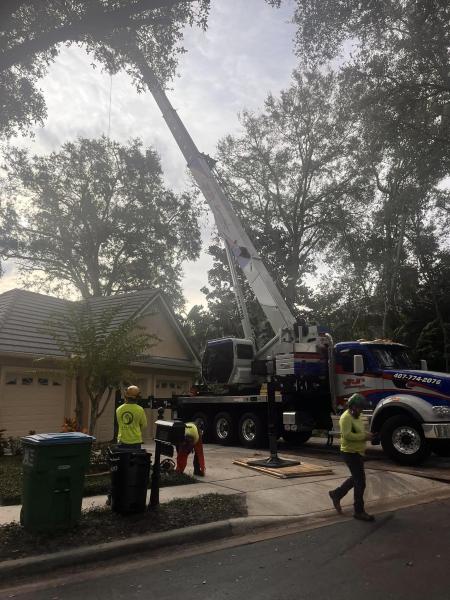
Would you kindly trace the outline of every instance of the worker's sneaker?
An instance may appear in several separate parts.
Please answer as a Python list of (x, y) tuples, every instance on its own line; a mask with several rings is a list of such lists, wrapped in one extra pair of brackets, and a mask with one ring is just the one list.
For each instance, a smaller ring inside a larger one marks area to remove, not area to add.
[(329, 495), (334, 507), (338, 514), (343, 514), (343, 511), (340, 503), (340, 499), (336, 496), (336, 492), (334, 491), (329, 491)]
[(201, 471), (195, 471), (194, 469), (194, 474), (195, 476), (199, 476), (204, 477), (205, 475), (205, 473)]
[(362, 512), (358, 513), (354, 513), (354, 515), (353, 515), (355, 519), (368, 522), (372, 522), (375, 521), (375, 517), (365, 512)]

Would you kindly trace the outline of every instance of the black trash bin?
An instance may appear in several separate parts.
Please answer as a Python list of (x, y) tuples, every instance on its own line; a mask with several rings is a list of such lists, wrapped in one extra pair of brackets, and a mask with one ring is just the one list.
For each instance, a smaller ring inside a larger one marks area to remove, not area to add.
[(118, 447), (109, 447), (109, 461), (111, 476), (111, 507), (113, 511), (122, 514), (127, 514), (143, 512), (146, 510), (146, 501), (149, 478), (151, 459), (151, 454), (143, 450), (131, 450)]

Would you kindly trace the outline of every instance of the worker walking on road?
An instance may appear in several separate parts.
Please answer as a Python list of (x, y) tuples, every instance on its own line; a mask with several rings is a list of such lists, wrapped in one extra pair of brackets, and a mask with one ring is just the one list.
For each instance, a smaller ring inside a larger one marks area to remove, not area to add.
[(204, 476), (206, 472), (201, 434), (194, 423), (189, 422), (185, 424), (185, 438), (183, 442), (177, 446), (177, 462), (176, 471), (179, 473), (183, 473), (186, 467), (189, 454), (193, 451), (194, 453), (194, 475)]
[(141, 445), (143, 440), (142, 433), (147, 426), (147, 421), (144, 409), (140, 405), (136, 403), (140, 397), (140, 388), (134, 385), (130, 385), (126, 390), (125, 395), (125, 402), (116, 409), (116, 414), (118, 425), (118, 436), (117, 438), (118, 446), (125, 449), (141, 449)]
[(365, 431), (363, 422), (360, 416), (366, 403), (365, 398), (359, 394), (353, 394), (348, 401), (348, 409), (344, 412), (340, 418), (341, 442), (341, 453), (352, 475), (340, 486), (328, 493), (337, 512), (342, 515), (342, 510), (340, 501), (353, 487), (354, 491), (354, 518), (359, 520), (371, 522), (375, 520), (373, 516), (366, 513), (364, 505), (364, 494), (366, 483), (364, 464), (364, 458), (366, 441), (372, 439), (372, 433)]

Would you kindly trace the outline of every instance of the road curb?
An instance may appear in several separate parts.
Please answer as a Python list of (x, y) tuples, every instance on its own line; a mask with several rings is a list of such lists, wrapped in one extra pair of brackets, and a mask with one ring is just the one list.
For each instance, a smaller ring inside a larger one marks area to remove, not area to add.
[[(121, 540), (47, 554), (0, 562), (0, 583), (6, 583), (11, 579), (38, 574), (42, 575), (56, 569), (86, 565), (141, 552), (146, 552), (163, 548), (191, 543), (195, 540), (196, 544), (252, 534), (257, 534), (269, 529), (278, 530), (283, 529), (282, 535), (293, 533), (296, 528), (307, 529), (324, 526), (342, 521), (342, 516), (337, 516), (333, 509), (300, 515), (241, 517), (157, 533), (142, 535), (126, 540)], [(386, 512), (450, 498), (450, 487), (446, 490), (440, 490), (432, 494), (428, 492), (397, 497), (383, 502), (373, 501), (368, 503), (375, 513)], [(346, 517), (351, 518), (350, 512)]]
[(190, 543), (195, 539), (195, 543), (208, 542), (257, 532), (265, 528), (286, 526), (308, 520), (308, 515), (302, 516), (283, 516), (241, 517), (157, 533), (136, 536), (127, 540), (121, 540), (47, 554), (33, 556), (21, 559), (10, 560), (0, 563), (0, 583), (4, 583), (11, 579), (20, 577), (46, 573), (55, 569), (80, 566), (124, 556), (135, 553), (144, 552)]
[(192, 542), (194, 534), (196, 543), (220, 539), (233, 535), (231, 520), (217, 522), (191, 526), (159, 533), (133, 537), (127, 540), (122, 540), (48, 554), (29, 557), (21, 559), (4, 561), (0, 565), (0, 583), (15, 577), (27, 575), (42, 574), (57, 568), (79, 566), (87, 563), (91, 563), (123, 556), (129, 554)]

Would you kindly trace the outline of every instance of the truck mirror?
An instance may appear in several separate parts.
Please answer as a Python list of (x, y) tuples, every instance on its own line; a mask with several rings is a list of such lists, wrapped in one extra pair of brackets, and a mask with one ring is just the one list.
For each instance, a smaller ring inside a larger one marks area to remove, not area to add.
[(353, 371), (355, 375), (362, 375), (364, 372), (364, 363), (363, 356), (361, 355), (354, 355), (353, 362)]
[(427, 361), (423, 359), (421, 359), (420, 362), (420, 369), (426, 371), (428, 370), (427, 363)]

